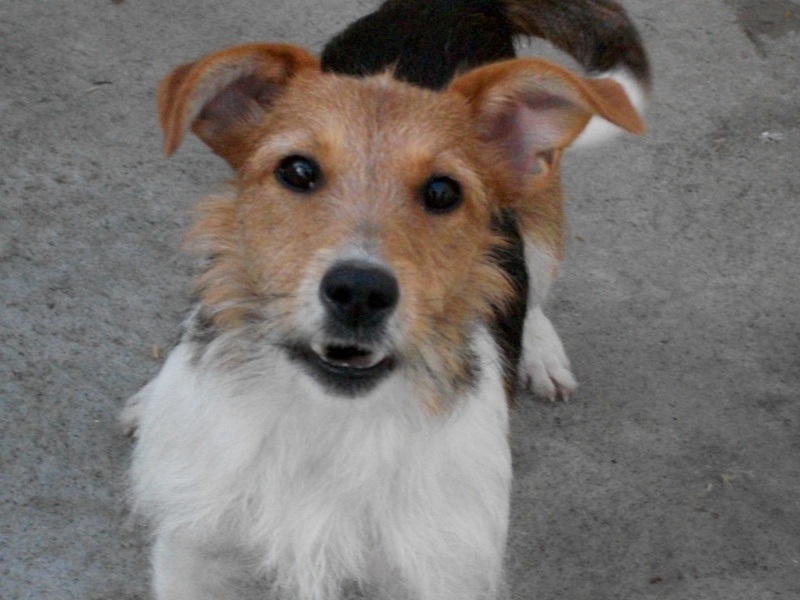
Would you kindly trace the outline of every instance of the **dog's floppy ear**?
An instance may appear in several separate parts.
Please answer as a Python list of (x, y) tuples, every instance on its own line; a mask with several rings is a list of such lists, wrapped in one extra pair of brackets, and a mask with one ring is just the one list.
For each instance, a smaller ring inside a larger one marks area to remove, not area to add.
[(249, 134), (262, 120), (265, 113), (291, 79), (299, 72), (308, 69), (319, 69), (318, 60), (304, 49), (284, 44), (248, 44), (225, 49), (208, 55), (195, 62), (178, 67), (161, 81), (158, 92), (158, 105), (159, 121), (164, 134), (164, 152), (167, 157), (177, 150), (188, 127), (216, 153), (222, 157), (234, 168), (240, 167), (250, 152)]
[(630, 132), (643, 133), (644, 125), (622, 87), (611, 79), (581, 78), (556, 65), (540, 59), (512, 59), (472, 70), (454, 80), (448, 89), (465, 97), (470, 105), (473, 120), (481, 137), (499, 149), (502, 156), (513, 167), (524, 173), (539, 173), (555, 166), (562, 149), (570, 145), (594, 116), (599, 116)]

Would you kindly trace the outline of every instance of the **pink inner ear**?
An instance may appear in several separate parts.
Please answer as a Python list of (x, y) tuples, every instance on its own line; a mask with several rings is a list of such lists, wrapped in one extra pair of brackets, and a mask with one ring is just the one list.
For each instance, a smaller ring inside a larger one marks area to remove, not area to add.
[(567, 146), (588, 121), (589, 113), (565, 98), (544, 92), (526, 94), (524, 98), (507, 103), (504, 109), (496, 117), (489, 137), (497, 141), (511, 163), (515, 168), (528, 173), (537, 173), (541, 171), (540, 159), (546, 159), (553, 150)]
[(264, 108), (273, 102), (277, 92), (277, 86), (255, 75), (250, 75), (234, 81), (203, 106), (198, 116), (199, 120), (204, 122), (205, 128), (212, 128), (221, 133), (235, 124), (257, 124), (263, 115)]

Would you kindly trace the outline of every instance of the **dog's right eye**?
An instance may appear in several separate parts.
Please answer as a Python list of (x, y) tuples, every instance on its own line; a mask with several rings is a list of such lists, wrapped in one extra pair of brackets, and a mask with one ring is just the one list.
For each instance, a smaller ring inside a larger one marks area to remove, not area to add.
[(421, 199), (423, 206), (427, 212), (434, 214), (443, 214), (451, 212), (460, 205), (463, 199), (461, 188), (458, 182), (446, 176), (435, 176), (426, 182), (421, 191)]
[(281, 160), (276, 168), (275, 173), (277, 180), (285, 187), (296, 192), (306, 193), (315, 190), (321, 182), (321, 173), (319, 167), (316, 162), (312, 159), (298, 155), (291, 155)]

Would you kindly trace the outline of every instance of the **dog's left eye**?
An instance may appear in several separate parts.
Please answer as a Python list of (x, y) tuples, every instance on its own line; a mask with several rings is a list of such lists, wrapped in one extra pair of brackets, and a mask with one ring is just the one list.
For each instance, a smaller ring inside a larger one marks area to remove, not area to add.
[(281, 160), (275, 170), (275, 175), (279, 182), (289, 189), (296, 192), (310, 192), (317, 188), (321, 181), (321, 173), (319, 167), (316, 162), (312, 159), (298, 155), (291, 155)]
[(441, 214), (450, 212), (459, 206), (463, 200), (462, 195), (461, 188), (458, 182), (446, 176), (436, 176), (426, 182), (421, 191), (421, 200), (424, 207), (427, 212), (435, 214)]

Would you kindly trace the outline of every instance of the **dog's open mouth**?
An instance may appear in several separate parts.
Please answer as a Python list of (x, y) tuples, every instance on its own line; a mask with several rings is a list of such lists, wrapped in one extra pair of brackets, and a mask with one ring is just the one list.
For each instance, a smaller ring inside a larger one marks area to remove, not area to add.
[(311, 349), (321, 362), (330, 367), (342, 370), (364, 371), (375, 368), (388, 358), (385, 352), (371, 349), (360, 345), (328, 344), (312, 343)]
[(331, 392), (340, 395), (352, 397), (366, 393), (395, 368), (397, 362), (395, 356), (384, 349), (363, 344), (339, 341), (315, 341), (307, 345), (303, 344), (292, 346), (288, 348), (291, 357), (304, 364), (308, 373)]

